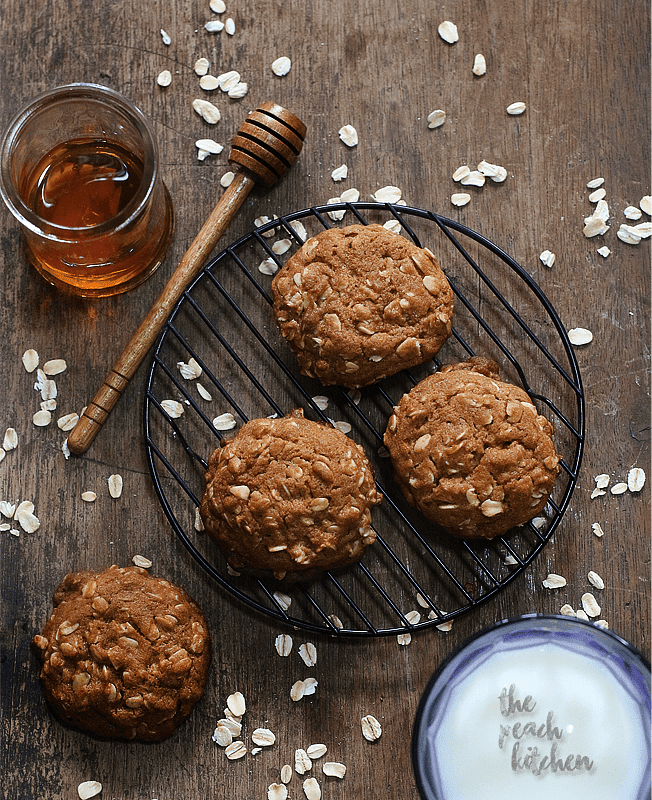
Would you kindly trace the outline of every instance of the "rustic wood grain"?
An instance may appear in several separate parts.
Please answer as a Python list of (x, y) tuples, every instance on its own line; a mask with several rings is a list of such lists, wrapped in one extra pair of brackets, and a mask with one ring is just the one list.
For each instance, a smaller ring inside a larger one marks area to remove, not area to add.
[[(175, 239), (164, 265), (147, 283), (125, 296), (95, 302), (67, 297), (46, 285), (26, 263), (15, 221), (0, 208), (2, 426), (16, 428), (20, 444), (0, 463), (0, 499), (34, 501), (42, 526), (35, 534), (0, 534), (2, 589), (1, 723), (3, 794), (9, 800), (42, 797), (73, 798), (81, 780), (98, 779), (107, 798), (263, 798), (296, 747), (324, 741), (332, 758), (348, 765), (345, 781), (324, 780), (324, 798), (365, 797), (417, 798), (408, 751), (411, 727), (420, 694), (437, 665), (459, 642), (495, 620), (527, 612), (557, 612), (565, 601), (578, 608), (592, 568), (606, 581), (598, 597), (611, 629), (648, 654), (650, 645), (649, 482), (641, 493), (590, 499), (595, 474), (608, 472), (614, 484), (636, 465), (650, 473), (649, 356), (649, 240), (631, 247), (615, 238), (625, 208), (650, 192), (650, 5), (632, 0), (604, 4), (586, 0), (457, 0), (435, 4), (412, 0), (302, 0), (227, 1), (236, 34), (207, 34), (208, 0), (42, 2), (37, 9), (19, 0), (4, 0), (0, 7), (3, 48), (0, 118), (3, 127), (26, 100), (42, 90), (73, 81), (101, 82), (133, 99), (151, 121), (159, 144), (163, 175), (176, 209)], [(440, 212), (480, 232), (511, 254), (541, 286), (567, 328), (588, 327), (595, 341), (576, 351), (587, 400), (587, 442), (580, 479), (562, 524), (536, 561), (495, 599), (455, 621), (451, 632), (425, 631), (401, 648), (394, 637), (343, 641), (291, 631), (296, 644), (291, 658), (280, 659), (273, 641), (282, 628), (239, 604), (215, 585), (178, 543), (155, 496), (146, 461), (141, 419), (146, 370), (139, 369), (87, 455), (65, 461), (56, 424), (37, 430), (30, 421), (38, 406), (33, 381), (19, 362), (25, 348), (68, 360), (55, 416), (79, 409), (94, 393), (220, 197), (228, 151), (198, 162), (194, 140), (211, 136), (227, 146), (248, 112), (266, 99), (279, 103), (307, 123), (306, 145), (297, 163), (277, 186), (250, 194), (226, 235), (230, 242), (250, 231), (257, 216), (303, 209), (357, 186), (364, 198), (387, 183), (401, 187), (407, 204)], [(30, 642), (51, 611), (51, 594), (66, 571), (129, 562), (136, 552), (152, 558), (155, 572), (183, 585), (203, 606), (213, 637), (213, 663), (206, 696), (175, 737), (157, 746), (96, 741), (57, 725), (44, 705)], [(246, 695), (250, 728), (265, 724), (277, 733), (272, 750), (231, 764), (211, 741), (212, 730), (233, 690)], [(212, 129), (191, 110), (191, 99), (203, 95), (192, 66), (200, 55), (209, 58), (213, 75), (237, 68), (250, 87), (244, 100), (217, 99), (224, 118)], [(506, 183), (470, 189), (472, 201), (461, 210), (450, 205), (455, 168), (484, 159), (507, 167)], [(582, 236), (583, 218), (592, 212), (586, 182), (603, 176), (613, 220), (604, 241)], [(320, 682), (315, 696), (295, 705), (288, 696), (293, 681), (310, 673)], [(361, 737), (359, 719), (370, 712), (384, 725), (382, 738), (372, 745)], [(295, 654), (299, 643), (313, 638), (319, 663), (309, 671)], [(437, 37), (437, 25), (446, 18), (457, 22), (461, 41), (450, 46)], [(112, 472), (122, 473), (126, 486), (120, 501), (111, 501), (105, 487)], [(337, 137), (343, 124), (355, 125), (361, 143), (350, 150)], [(566, 576), (568, 587), (550, 592), (540, 584), (550, 570)], [(282, 54), (293, 59), (289, 75), (276, 77), (269, 65)], [(436, 107), (448, 111), (444, 126), (429, 131), (426, 116)], [(477, 51), (486, 55), (487, 75), (478, 78), (470, 71)], [(525, 115), (511, 118), (504, 109), (517, 99), (527, 104)], [(346, 162), (349, 179), (336, 185), (329, 173)], [(544, 248), (556, 252), (556, 264), (546, 269), (538, 259)], [(162, 69), (172, 71), (172, 85), (162, 90), (155, 82)], [(85, 489), (98, 492), (95, 505), (79, 499)], [(292, 798), (303, 795), (296, 774), (290, 785)], [(606, 530), (601, 540), (590, 533), (595, 520)], [(604, 243), (613, 251), (606, 260), (595, 252)], [(173, 42), (165, 47), (159, 29), (168, 31)]]

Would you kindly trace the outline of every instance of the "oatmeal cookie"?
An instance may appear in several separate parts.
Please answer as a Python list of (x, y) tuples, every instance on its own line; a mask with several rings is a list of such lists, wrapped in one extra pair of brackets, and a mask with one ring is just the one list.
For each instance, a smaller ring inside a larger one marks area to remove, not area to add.
[(381, 500), (375, 486), (371, 468), (362, 448), (335, 428), (305, 419), (300, 410), (287, 417), (258, 419), (247, 422), (234, 437), (216, 450), (210, 458), (206, 478), (207, 483), (200, 510), (205, 529), (215, 540), (235, 570), (292, 581), (313, 579), (321, 571), (342, 567), (360, 559), (365, 549), (376, 538), (371, 526), (371, 508)]
[(210, 638), (205, 620), (199, 608), (186, 592), (165, 580), (153, 577), (139, 567), (119, 568), (115, 565), (99, 572), (91, 571), (67, 574), (55, 592), (53, 612), (40, 635), (34, 636), (34, 644), (42, 664), (41, 678), (46, 697), (54, 714), (64, 723), (101, 738), (159, 741), (169, 737), (190, 712), (204, 692), (210, 660)]
[(318, 378), (324, 385), (337, 384), (350, 388), (365, 386), (432, 358), (450, 335), (453, 310), (453, 292), (434, 255), (427, 249), (421, 249), (404, 237), (375, 224), (328, 229), (308, 240), (277, 273), (272, 283), (275, 316), (281, 331), (297, 358), (302, 374)]
[(528, 521), (543, 510), (557, 477), (559, 457), (552, 442), (552, 424), (538, 413), (525, 390), (499, 380), (496, 365), (488, 359), (475, 359), (450, 365), (420, 382), (400, 400), (389, 420), (384, 439), (390, 454), (396, 479), (406, 499), (427, 517), (455, 535), (466, 538), (492, 538)]

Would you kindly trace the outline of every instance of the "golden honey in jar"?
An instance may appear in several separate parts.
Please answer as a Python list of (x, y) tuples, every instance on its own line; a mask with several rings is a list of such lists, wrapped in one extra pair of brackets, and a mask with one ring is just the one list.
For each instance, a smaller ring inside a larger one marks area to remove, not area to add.
[(8, 207), (21, 224), (28, 257), (41, 275), (50, 283), (66, 291), (89, 297), (101, 297), (125, 292), (145, 280), (162, 262), (172, 236), (173, 218), (169, 196), (158, 172), (156, 145), (145, 118), (136, 107), (108, 88), (87, 84), (74, 84), (43, 94), (15, 118), (5, 136), (1, 151), (0, 190)]

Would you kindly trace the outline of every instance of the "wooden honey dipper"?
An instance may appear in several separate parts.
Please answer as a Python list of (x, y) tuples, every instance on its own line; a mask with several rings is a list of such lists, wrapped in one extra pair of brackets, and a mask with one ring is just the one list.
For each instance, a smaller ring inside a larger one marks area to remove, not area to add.
[(238, 165), (239, 170), (204, 224), (156, 301), (68, 437), (68, 446), (71, 452), (77, 455), (84, 453), (96, 437), (111, 411), (161, 330), (173, 309), (188, 285), (199, 273), (209, 255), (258, 179), (269, 187), (282, 177), (297, 158), (302, 148), (307, 128), (300, 119), (276, 103), (266, 102), (248, 115), (233, 140), (229, 160)]

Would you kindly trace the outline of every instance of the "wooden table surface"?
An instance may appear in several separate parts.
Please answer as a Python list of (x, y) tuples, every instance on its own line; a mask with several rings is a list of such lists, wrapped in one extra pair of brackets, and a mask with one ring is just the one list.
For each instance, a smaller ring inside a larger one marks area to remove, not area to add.
[[(439, 663), (466, 638), (497, 620), (532, 612), (558, 613), (564, 603), (579, 609), (583, 593), (592, 590), (611, 629), (647, 654), (650, 646), (649, 481), (641, 491), (591, 498), (597, 474), (608, 473), (611, 488), (637, 466), (649, 473), (649, 308), (650, 244), (627, 245), (616, 236), (626, 208), (650, 193), (650, 4), (639, 2), (463, 0), (441, 2), (228, 0), (226, 14), (212, 13), (206, 0), (125, 0), (30, 4), (7, 0), (0, 5), (4, 72), (0, 88), (0, 121), (4, 127), (27, 99), (56, 85), (85, 80), (110, 86), (135, 101), (152, 123), (160, 148), (161, 168), (176, 210), (175, 240), (163, 266), (146, 284), (121, 297), (94, 301), (70, 297), (48, 286), (25, 261), (18, 225), (4, 207), (0, 212), (2, 247), (0, 327), (2, 391), (0, 426), (15, 428), (19, 444), (0, 463), (0, 501), (32, 501), (41, 526), (35, 533), (0, 532), (2, 592), (2, 770), (5, 798), (74, 798), (82, 780), (100, 780), (104, 799), (262, 798), (297, 748), (323, 741), (331, 758), (349, 767), (344, 781), (320, 776), (324, 798), (365, 797), (417, 798), (410, 758), (410, 733), (420, 694)], [(248, 198), (222, 241), (224, 247), (252, 229), (257, 216), (295, 212), (357, 187), (363, 200), (385, 185), (398, 186), (407, 205), (438, 212), (485, 235), (520, 263), (551, 301), (566, 329), (581, 327), (593, 331), (593, 342), (575, 349), (586, 398), (586, 443), (579, 479), (561, 523), (538, 557), (495, 597), (455, 619), (450, 631), (420, 630), (402, 647), (395, 636), (338, 638), (289, 628), (237, 601), (211, 578), (183, 548), (161, 508), (148, 468), (141, 419), (148, 369), (141, 367), (98, 438), (84, 456), (65, 459), (57, 417), (86, 405), (221, 195), (230, 141), (249, 110), (269, 98), (303, 118), (309, 130), (300, 160), (280, 183)], [(177, 582), (196, 598), (206, 614), (213, 640), (213, 660), (205, 696), (175, 735), (160, 745), (100, 742), (58, 725), (46, 708), (30, 643), (51, 612), (51, 595), (66, 572), (129, 563), (136, 553), (152, 559), (151, 572)], [(232, 691), (242, 691), (248, 702), (247, 735), (259, 724), (273, 729), (278, 740), (271, 750), (230, 763), (210, 737)], [(240, 100), (215, 92), (222, 119), (213, 129), (192, 112), (191, 100), (204, 96), (192, 67), (198, 57), (207, 57), (214, 75), (236, 68), (249, 87)], [(29, 347), (45, 360), (64, 357), (68, 369), (57, 377), (58, 407), (48, 428), (31, 423), (40, 399), (20, 357)], [(451, 205), (455, 169), (484, 160), (506, 167), (505, 183), (470, 188), (471, 202), (462, 208)], [(593, 209), (587, 182), (602, 176), (611, 215), (609, 232), (593, 239), (583, 236), (583, 220)], [(296, 704), (289, 699), (290, 684), (309, 675), (319, 680), (316, 694)], [(371, 713), (383, 724), (382, 737), (372, 745), (361, 736), (360, 718)], [(226, 145), (223, 152), (199, 162), (194, 141), (210, 136)], [(298, 645), (307, 640), (316, 644), (318, 663), (310, 669), (299, 660)], [(291, 657), (279, 658), (273, 645), (277, 634), (286, 632), (295, 639)], [(438, 24), (447, 19), (457, 24), (460, 41), (451, 45), (438, 37)], [(235, 33), (208, 33), (203, 23), (232, 17)], [(106, 478), (116, 472), (125, 478), (120, 500), (109, 497)], [(359, 145), (349, 149), (337, 134), (347, 123), (358, 129)], [(541, 584), (550, 571), (566, 577), (567, 586), (552, 591)], [(281, 55), (292, 59), (289, 74), (276, 77), (270, 64)], [(437, 108), (448, 113), (444, 125), (430, 130), (426, 117)], [(474, 54), (486, 56), (486, 75), (473, 76)], [(163, 90), (155, 80), (164, 68), (172, 72), (172, 84)], [(519, 100), (527, 106), (521, 117), (507, 114), (506, 107)], [(604, 590), (595, 589), (587, 579), (589, 569), (603, 577)], [(330, 172), (348, 164), (347, 180), (335, 184)], [(289, 785), (292, 798), (303, 797), (297, 774)], [(544, 249), (556, 253), (552, 268), (538, 258)], [(98, 493), (94, 504), (80, 499), (85, 490)], [(605, 535), (593, 535), (596, 521)]]

